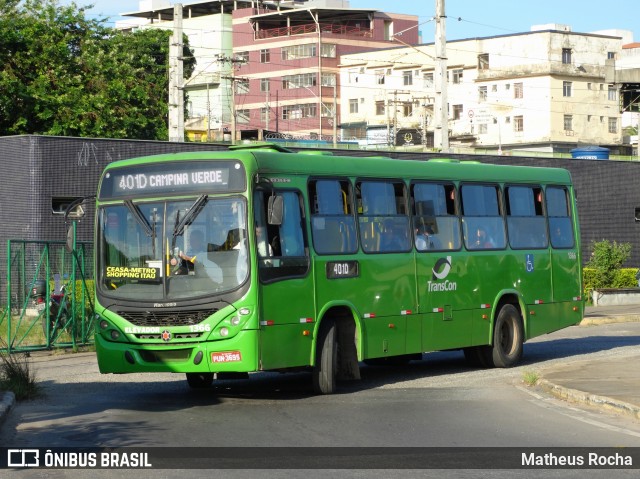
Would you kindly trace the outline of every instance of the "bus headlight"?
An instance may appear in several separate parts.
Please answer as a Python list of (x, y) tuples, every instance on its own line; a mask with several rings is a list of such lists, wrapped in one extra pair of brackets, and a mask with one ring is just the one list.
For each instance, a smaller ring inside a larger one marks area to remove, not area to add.
[(229, 331), (227, 327), (222, 327), (219, 332), (222, 337), (227, 337), (229, 335)]
[(109, 327), (109, 323), (105, 320), (101, 320), (99, 324), (101, 329), (105, 330)]
[(241, 317), (235, 316), (231, 318), (231, 323), (234, 327), (235, 326), (239, 325), (241, 321), (240, 318)]
[(113, 340), (118, 340), (120, 336), (120, 332), (116, 330), (111, 330), (110, 335)]

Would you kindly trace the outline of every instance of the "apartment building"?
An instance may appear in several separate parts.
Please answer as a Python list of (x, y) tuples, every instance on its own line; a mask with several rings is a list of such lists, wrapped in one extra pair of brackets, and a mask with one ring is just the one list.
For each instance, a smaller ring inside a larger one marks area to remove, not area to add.
[[(297, 0), (284, 2), (264, 0), (211, 0), (183, 5), (182, 30), (187, 35), (197, 61), (196, 70), (183, 86), (188, 99), (185, 126), (186, 134), (191, 141), (213, 141), (263, 138), (267, 136), (293, 136), (305, 138), (335, 138), (340, 111), (335, 107), (340, 101), (338, 74), (339, 59), (342, 54), (390, 47), (393, 33), (405, 30), (404, 41), (413, 44), (418, 43), (417, 16), (385, 13), (374, 10), (351, 9), (347, 0)], [(123, 29), (146, 28), (174, 29), (173, 7), (168, 0), (142, 0), (139, 5), (139, 10), (121, 14), (133, 20), (120, 24)]]
[(341, 57), (346, 54), (389, 48), (394, 32), (405, 31), (404, 41), (411, 44), (418, 43), (417, 16), (385, 13), (374, 10), (330, 6), (325, 2), (308, 2), (303, 6), (288, 8), (281, 7), (275, 12), (262, 13), (253, 8), (238, 9), (233, 12), (233, 57), (245, 60), (234, 71), (235, 139), (291, 138), (336, 141), (340, 120), (341, 87), (338, 76)]
[[(619, 87), (605, 80), (606, 62), (619, 56), (630, 32), (605, 34), (572, 32), (570, 26), (553, 24), (532, 27), (532, 31), (518, 34), (450, 41), (446, 45), (447, 68), (446, 89), (448, 108), (448, 126), (451, 148), (464, 147), (501, 153), (516, 150), (538, 151), (546, 153), (567, 152), (581, 144), (605, 145), (615, 154), (623, 154)], [(356, 140), (365, 145), (412, 145), (433, 146), (435, 85), (435, 44), (425, 44), (415, 47), (403, 47), (346, 55), (341, 57), (340, 80), (342, 87), (341, 138)]]

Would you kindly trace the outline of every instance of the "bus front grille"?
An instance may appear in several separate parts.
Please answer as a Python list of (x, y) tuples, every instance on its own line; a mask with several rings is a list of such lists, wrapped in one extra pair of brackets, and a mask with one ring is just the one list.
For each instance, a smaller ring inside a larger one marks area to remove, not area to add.
[(139, 311), (140, 312), (126, 311), (117, 311), (121, 316), (135, 326), (147, 327), (156, 326), (160, 327), (181, 326), (195, 325), (203, 321), (208, 317), (218, 311), (217, 309), (208, 309), (206, 310), (193, 310), (189, 311), (179, 310)]

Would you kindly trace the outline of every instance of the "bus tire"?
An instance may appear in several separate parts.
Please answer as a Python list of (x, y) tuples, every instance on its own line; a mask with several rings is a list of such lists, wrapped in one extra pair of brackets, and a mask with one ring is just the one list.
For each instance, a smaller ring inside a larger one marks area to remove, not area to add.
[(315, 393), (320, 394), (331, 394), (335, 392), (336, 384), (338, 349), (336, 338), (336, 327), (335, 322), (331, 320), (327, 320), (321, 325), (316, 346), (316, 360), (313, 369), (313, 388)]
[(192, 389), (203, 389), (211, 387), (214, 378), (213, 373), (186, 373), (186, 376), (188, 384)]
[(501, 368), (508, 368), (517, 364), (522, 359), (524, 337), (522, 321), (521, 317), (517, 309), (511, 304), (504, 304), (500, 310), (495, 322), (494, 331), (493, 346), (491, 352), (491, 359), (494, 366)]

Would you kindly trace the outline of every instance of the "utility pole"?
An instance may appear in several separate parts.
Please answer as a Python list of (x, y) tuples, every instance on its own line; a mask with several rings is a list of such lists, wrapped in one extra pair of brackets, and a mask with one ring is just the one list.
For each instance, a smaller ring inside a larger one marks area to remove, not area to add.
[(435, 108), (434, 115), (435, 119), (434, 132), (434, 146), (444, 152), (449, 152), (448, 109), (447, 84), (446, 78), (447, 72), (446, 44), (445, 23), (445, 0), (436, 0), (435, 31), (435, 47), (437, 63), (434, 81), (435, 87)]
[(225, 63), (231, 65), (231, 69), (232, 75), (229, 76), (223, 75), (219, 78), (223, 79), (230, 80), (231, 86), (231, 114), (230, 118), (231, 128), (231, 144), (235, 143), (236, 137), (236, 114), (235, 103), (236, 81), (241, 79), (233, 76), (233, 68), (237, 64), (245, 64), (244, 60), (231, 57), (224, 55), (217, 55), (216, 61), (220, 63)]
[(174, 4), (174, 15), (173, 32), (170, 38), (169, 53), (169, 87), (168, 110), (168, 129), (169, 141), (176, 142), (184, 142), (184, 116), (183, 61), (182, 57), (183, 51), (183, 30), (182, 25), (183, 15), (182, 4)]

